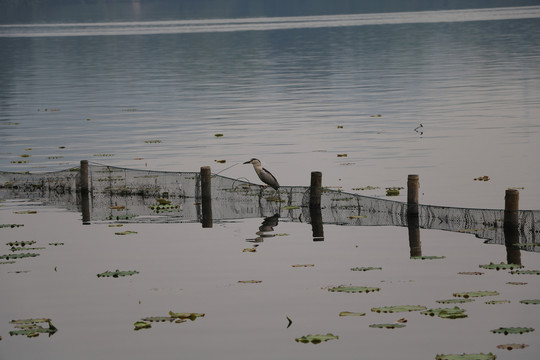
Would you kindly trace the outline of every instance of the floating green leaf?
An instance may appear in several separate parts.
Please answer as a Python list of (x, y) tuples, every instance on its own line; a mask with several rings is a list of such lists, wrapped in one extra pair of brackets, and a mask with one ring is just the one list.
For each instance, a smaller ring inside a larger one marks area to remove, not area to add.
[(465, 298), (474, 297), (495, 296), (499, 295), (500, 294), (496, 291), (472, 291), (468, 292), (454, 293), (453, 296), (457, 297), (461, 297)]
[(540, 275), (540, 270), (515, 270), (510, 272), (511, 274), (528, 275)]
[(193, 321), (197, 318), (200, 317), (204, 317), (205, 315), (205, 313), (176, 313), (172, 311), (169, 311), (169, 315), (173, 318), (184, 319), (189, 319)]
[(458, 272), (458, 274), (463, 275), (482, 275), (485, 273), (481, 272)]
[(251, 284), (260, 283), (263, 281), (259, 280), (239, 280), (238, 283), (247, 284)]
[(540, 299), (528, 299), (524, 300), (520, 300), (520, 303), (527, 304), (531, 304), (536, 305), (540, 304)]
[(405, 312), (420, 311), (428, 309), (426, 308), (428, 307), (417, 305), (402, 305), (400, 306), (375, 307), (371, 309), (372, 312), (383, 313)]
[(363, 271), (378, 270), (382, 270), (382, 267), (357, 267), (349, 269), (352, 271)]
[(37, 214), (37, 211), (33, 210), (24, 210), (22, 211), (15, 211), (12, 213), (17, 214)]
[(295, 339), (296, 342), (309, 343), (317, 344), (322, 342), (325, 341), (325, 342), (334, 339), (338, 339), (339, 337), (334, 335), (330, 333), (329, 333), (325, 335), (318, 334), (314, 335), (308, 334), (310, 335), (300, 337)]
[(169, 316), (154, 316), (150, 317), (146, 317), (140, 320), (150, 322), (171, 322), (175, 321), (177, 323), (185, 322), (186, 320), (173, 317)]
[(286, 210), (294, 210), (302, 208), (299, 206), (289, 205), (291, 206), (285, 206), (281, 209)]
[(179, 205), (171, 204), (158, 204), (156, 205), (151, 205), (149, 208), (157, 213), (164, 212), (168, 212), (179, 211)]
[(436, 355), (436, 360), (495, 360), (497, 356), (491, 353), (486, 354), (482, 353), (474, 354), (468, 354), (462, 353), (464, 354), (440, 354)]
[(509, 334), (521, 334), (530, 332), (534, 332), (534, 328), (520, 327), (500, 327), (500, 328), (492, 330), (491, 331), (492, 333), (508, 335)]
[(345, 311), (344, 311), (339, 313), (339, 316), (364, 316), (367, 314), (365, 313), (353, 312)]
[(510, 281), (512, 282), (508, 282), (505, 284), (516, 285), (526, 285), (529, 283), (525, 282), (514, 282)]
[[(10, 331), (10, 336), (19, 335), (24, 335), (30, 338), (39, 336), (39, 334), (44, 333), (48, 333), (50, 336), (57, 332), (57, 328), (51, 323), (51, 319), (47, 318), (39, 318), (35, 319), (31, 319), (13, 320), (9, 323), (14, 324), (14, 327), (19, 330)], [(48, 323), (49, 327), (45, 329), (42, 325), (37, 325), (41, 323)]]
[(442, 318), (453, 319), (461, 318), (465, 318), (468, 317), (466, 313), (465, 315), (465, 310), (458, 307), (453, 307), (455, 308), (435, 308), (431, 309), (421, 312), (421, 314), (425, 315), (434, 316), (436, 315)]
[(444, 259), (446, 257), (444, 256), (412, 256), (409, 258), (413, 259), (426, 260), (440, 259)]
[(380, 291), (380, 288), (376, 287), (355, 286), (336, 286), (338, 287), (333, 287), (328, 289), (328, 291), (333, 292), (358, 293), (367, 293), (371, 292)]
[(517, 349), (525, 349), (523, 348), (530, 346), (526, 344), (518, 344), (514, 343), (512, 344), (507, 344), (497, 345), (497, 348), (502, 349), (510, 350)]
[(16, 259), (30, 257), (36, 257), (40, 255), (41, 254), (35, 253), (16, 253), (14, 254), (10, 254), (0, 255), (0, 259), (5, 259), (7, 260), (12, 259)]
[(134, 330), (137, 331), (142, 329), (146, 329), (151, 328), (151, 323), (142, 321), (136, 321), (134, 324)]
[(217, 133), (213, 135), (216, 137), (223, 137), (223, 134), (221, 133)]
[(121, 271), (117, 269), (116, 271), (108, 271), (98, 274), (97, 273), (97, 277), (112, 277), (116, 278), (126, 276), (131, 276), (140, 272), (136, 271)]
[(30, 241), (15, 241), (6, 243), (6, 245), (13, 247), (23, 247), (27, 245), (32, 245), (36, 243), (36, 241), (32, 241), (34, 240)]
[(472, 302), (475, 300), (473, 299), (448, 299), (444, 300), (438, 300), (435, 302), (444, 304), (461, 303)]
[(508, 300), (490, 300), (492, 301), (488, 301), (484, 302), (487, 304), (500, 304), (509, 303), (512, 301)]
[(126, 230), (127, 231), (121, 232), (115, 232), (115, 235), (122, 235), (137, 234), (138, 232)]
[(316, 265), (312, 264), (294, 264), (296, 265), (292, 265), (292, 267), (313, 267)]
[(510, 270), (522, 268), (524, 266), (522, 266), (518, 264), (507, 264), (502, 262), (498, 264), (497, 264), (490, 262), (490, 264), (483, 265), (479, 265), (480, 268), (488, 269), (503, 270)]
[(156, 139), (154, 140), (146, 140), (143, 142), (148, 143), (160, 143), (163, 141)]
[(407, 325), (402, 324), (392, 323), (387, 323), (383, 324), (373, 324), (369, 325), (369, 327), (374, 328), (382, 328), (389, 329), (402, 328), (406, 326)]
[(21, 227), (25, 225), (23, 224), (0, 224), (0, 228), (10, 228)]
[(62, 242), (52, 242), (54, 243), (49, 243), (50, 246), (62, 246), (65, 244)]

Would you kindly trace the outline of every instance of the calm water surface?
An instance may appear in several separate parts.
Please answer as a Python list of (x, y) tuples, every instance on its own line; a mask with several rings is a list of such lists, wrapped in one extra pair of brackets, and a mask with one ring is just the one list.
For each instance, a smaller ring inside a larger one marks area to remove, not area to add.
[[(504, 189), (521, 186), (521, 208), (540, 208), (540, 164), (537, 160), (540, 144), (540, 7), (479, 11), (377, 14), (354, 16), (135, 23), (61, 24), (42, 26), (0, 26), (0, 46), (2, 53), (0, 100), (0, 169), (14, 171), (47, 171), (77, 165), (81, 158), (121, 166), (159, 170), (197, 171), (200, 166), (211, 165), (215, 173), (257, 181), (249, 166), (229, 166), (258, 156), (284, 185), (308, 185), (310, 171), (322, 171), (324, 186), (342, 186), (345, 191), (369, 185), (383, 188), (367, 195), (382, 195), (386, 186), (405, 186), (408, 174), (418, 173), (421, 178), (422, 202), (440, 205), (501, 208), (504, 204)], [(472, 179), (486, 175), (492, 180), (481, 183)], [(213, 162), (224, 158), (226, 165)]]

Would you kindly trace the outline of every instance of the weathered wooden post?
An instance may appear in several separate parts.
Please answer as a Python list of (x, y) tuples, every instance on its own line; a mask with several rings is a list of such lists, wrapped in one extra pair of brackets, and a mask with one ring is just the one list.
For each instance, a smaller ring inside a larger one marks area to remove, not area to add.
[(504, 227), (503, 230), (505, 238), (505, 244), (507, 251), (507, 263), (521, 265), (521, 254), (519, 249), (514, 245), (518, 243), (520, 238), (519, 231), (519, 191), (515, 189), (508, 189), (505, 193)]
[(310, 198), (309, 208), (320, 208), (321, 204), (322, 181), (322, 173), (317, 171), (313, 171), (315, 172), (311, 172)]
[(82, 194), (88, 194), (89, 190), (89, 175), (88, 164), (88, 160), (81, 160), (80, 163), (80, 173), (79, 171), (80, 179), (80, 190)]
[(505, 193), (505, 199), (504, 222), (504, 227), (518, 227), (519, 219), (519, 191), (515, 189), (507, 189)]
[(204, 166), (200, 168), (201, 188), (201, 192), (202, 214), (202, 224), (203, 228), (211, 228), (213, 220), (212, 217), (212, 210), (211, 187), (211, 170), (210, 166)]
[(419, 202), (419, 175), (408, 175), (407, 184), (407, 211), (408, 215), (418, 214), (419, 212), (418, 206)]

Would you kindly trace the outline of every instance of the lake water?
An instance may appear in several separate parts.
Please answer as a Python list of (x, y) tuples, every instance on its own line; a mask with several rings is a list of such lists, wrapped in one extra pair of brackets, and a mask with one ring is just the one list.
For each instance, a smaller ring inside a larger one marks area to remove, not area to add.
[[(519, 187), (521, 209), (540, 209), (540, 7), (355, 15), (106, 23), (0, 25), (0, 170), (44, 172), (78, 166), (81, 159), (123, 167), (172, 171), (196, 171), (210, 164), (214, 173), (259, 182), (250, 165), (235, 165), (257, 156), (283, 185), (309, 185), (311, 171), (323, 172), (323, 185), (384, 198), (386, 187), (406, 187), (407, 174), (420, 174), (420, 203), (464, 207), (503, 208), (506, 188)], [(421, 229), (421, 253), (445, 258), (430, 260), (411, 259), (410, 232), (404, 227), (344, 226), (324, 224), (324, 241), (313, 241), (311, 225), (282, 218), (260, 242), (254, 243), (265, 223), (259, 218), (222, 221), (203, 229), (199, 223), (121, 224), (99, 221), (83, 226), (80, 214), (18, 199), (0, 203), (0, 223), (25, 225), (1, 228), (2, 243), (33, 240), (38, 256), (0, 265), (0, 359), (131, 359), (136, 358), (181, 359), (433, 359), (437, 353), (494, 352), (500, 359), (538, 359), (539, 306), (523, 304), (520, 299), (539, 299), (539, 276), (479, 269), (480, 264), (507, 262), (512, 252), (528, 270), (539, 268), (538, 252), (521, 251), (511, 247), (484, 244), (473, 235)], [(413, 313), (377, 314), (371, 307), (420, 304), (429, 308), (453, 306), (435, 302), (465, 291), (496, 291), (500, 294), (460, 305), (469, 315), (463, 319), (444, 319)], [(9, 320), (50, 317), (58, 333), (31, 338), (8, 335), (17, 328)], [(152, 323), (152, 329), (133, 331), (133, 322), (148, 316), (167, 316), (169, 311), (206, 313), (205, 317), (183, 323)], [(364, 294), (332, 293), (327, 288), (348, 284), (381, 287), (379, 292)], [(318, 345), (295, 343), (295, 338), (314, 333), (332, 333), (340, 337)], [(536, 332), (506, 336), (489, 332), (502, 326), (536, 327)], [(131, 277), (97, 278), (97, 274), (118, 269), (140, 271)], [(391, 323), (406, 318), (404, 329), (372, 329), (370, 324)], [(530, 345), (511, 352), (496, 346), (511, 343)], [(350, 268), (382, 266), (381, 270), (358, 272)], [(367, 313), (358, 317), (340, 317), (342, 311)], [(19, 254), (3, 244), (2, 254)], [(376, 190), (352, 190), (370, 185)], [(489, 181), (473, 180), (488, 175)], [(406, 201), (404, 194), (392, 199)]]
[[(346, 191), (369, 185), (382, 188), (367, 195), (383, 196), (385, 187), (406, 185), (407, 174), (420, 174), (423, 203), (454, 206), (500, 208), (504, 206), (504, 189), (521, 186), (521, 208), (534, 209), (540, 207), (540, 164), (537, 160), (540, 144), (540, 7), (263, 19), (0, 26), (0, 46), (2, 50), (0, 120), (0, 169), (15, 171), (47, 171), (77, 165), (82, 158), (119, 166), (160, 170), (193, 171), (210, 164), (215, 173), (256, 156), (285, 185), (308, 185), (311, 171), (323, 171), (323, 185), (340, 186)], [(223, 175), (257, 180), (250, 166), (239, 166), (224, 170)], [(473, 181), (480, 176), (490, 176), (489, 182)], [(227, 160), (223, 165), (213, 160)]]

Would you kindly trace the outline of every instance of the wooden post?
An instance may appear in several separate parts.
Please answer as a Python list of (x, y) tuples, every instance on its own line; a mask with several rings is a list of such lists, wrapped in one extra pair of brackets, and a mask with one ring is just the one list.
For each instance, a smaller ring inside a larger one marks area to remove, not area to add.
[(203, 228), (211, 228), (213, 220), (212, 217), (212, 210), (211, 187), (211, 170), (210, 166), (204, 166), (200, 168), (201, 188), (201, 192), (202, 214), (202, 224)]
[(407, 212), (409, 215), (418, 214), (419, 212), (418, 206), (419, 200), (419, 175), (408, 175), (407, 186)]
[(505, 239), (505, 243), (507, 251), (507, 263), (521, 265), (521, 256), (519, 248), (514, 245), (519, 243), (520, 236), (518, 227), (519, 225), (519, 191), (514, 189), (508, 189), (505, 193), (504, 229), (503, 230)]
[(504, 223), (504, 227), (518, 227), (519, 219), (519, 191), (515, 189), (507, 189), (505, 195), (505, 200)]
[(321, 197), (322, 187), (321, 189), (322, 181), (322, 173), (317, 171), (313, 171), (315, 172), (311, 172), (310, 198), (310, 202), (309, 207), (312, 208), (320, 208), (321, 204)]
[(80, 190), (82, 194), (88, 194), (89, 190), (89, 178), (88, 161), (86, 160), (81, 160), (80, 163)]

